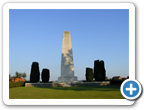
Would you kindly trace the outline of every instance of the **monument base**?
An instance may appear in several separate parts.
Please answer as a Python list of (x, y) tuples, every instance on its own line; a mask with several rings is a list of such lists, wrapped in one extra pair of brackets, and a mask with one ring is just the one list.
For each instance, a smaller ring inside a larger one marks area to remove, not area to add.
[(72, 82), (77, 81), (77, 77), (64, 76), (62, 77), (58, 77), (58, 82)]
[(103, 81), (89, 82), (82, 82), (76, 81), (78, 82), (73, 82), (69, 83), (65, 82), (67, 83), (62, 83), (56, 82), (50, 83), (46, 82), (48, 83), (25, 83), (25, 87), (91, 87), (89, 86), (93, 87), (100, 86), (104, 86), (111, 85), (110, 82), (111, 81)]

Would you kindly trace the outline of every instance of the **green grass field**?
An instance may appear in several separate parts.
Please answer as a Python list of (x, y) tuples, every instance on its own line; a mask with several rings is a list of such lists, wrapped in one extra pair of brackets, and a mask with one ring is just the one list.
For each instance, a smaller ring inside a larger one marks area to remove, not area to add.
[(120, 88), (119, 86), (115, 86), (109, 85), (110, 86), (105, 86), (87, 87), (56, 87), (48, 88), (30, 87), (22, 87), (10, 88), (9, 91), (9, 98), (12, 99), (123, 99), (125, 98), (121, 95)]

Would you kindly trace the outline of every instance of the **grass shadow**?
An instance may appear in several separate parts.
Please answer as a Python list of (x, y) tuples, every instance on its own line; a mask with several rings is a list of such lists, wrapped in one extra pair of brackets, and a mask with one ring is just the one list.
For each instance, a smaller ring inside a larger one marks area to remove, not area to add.
[(69, 91), (67, 90), (80, 91), (87, 91), (91, 90), (100, 91), (120, 91), (120, 86), (112, 85), (108, 85), (106, 86), (97, 86), (83, 87), (35, 87), (37, 88), (50, 89), (58, 90), (62, 90)]

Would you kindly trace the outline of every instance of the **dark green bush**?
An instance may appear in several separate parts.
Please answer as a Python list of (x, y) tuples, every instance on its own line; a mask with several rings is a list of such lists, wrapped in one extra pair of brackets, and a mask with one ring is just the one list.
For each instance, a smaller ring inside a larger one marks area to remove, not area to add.
[(23, 84), (26, 83), (21, 81), (15, 82), (10, 81), (9, 84), (9, 88), (17, 87), (21, 87), (25, 85)]
[(49, 82), (50, 74), (48, 69), (43, 69), (41, 75), (42, 82)]
[(86, 68), (86, 72), (85, 77), (86, 75), (86, 81), (88, 82), (92, 82), (94, 77), (93, 70), (92, 68)]
[(106, 71), (104, 65), (104, 61), (103, 60), (99, 61), (100, 60), (95, 60), (94, 63), (94, 75), (95, 81), (104, 81), (106, 76), (105, 72), (106, 74)]
[(13, 86), (13, 84), (10, 80), (9, 84), (9, 88), (12, 88)]
[(110, 84), (113, 85), (121, 85), (124, 80), (110, 80)]
[(99, 70), (99, 60), (95, 60), (94, 63), (94, 76), (96, 82), (98, 80)]
[(39, 66), (38, 62), (33, 62), (31, 68), (30, 78), (30, 82), (39, 82), (40, 76)]

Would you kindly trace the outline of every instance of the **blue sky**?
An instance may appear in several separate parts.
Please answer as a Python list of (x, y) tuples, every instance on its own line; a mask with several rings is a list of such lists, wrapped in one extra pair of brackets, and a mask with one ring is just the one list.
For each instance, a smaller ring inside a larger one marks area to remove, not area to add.
[(13, 77), (16, 71), (23, 73), (24, 71), (27, 75), (27, 79), (29, 79), (31, 67), (32, 62), (36, 61), (39, 62), (39, 68), (41, 74), (43, 68), (48, 68), (50, 71), (50, 80), (53, 81), (57, 80), (61, 75), (60, 71), (61, 65), (62, 38), (64, 31), (69, 31), (71, 36), (73, 56), (74, 62), (74, 73), (78, 78), (78, 80), (85, 80), (85, 73), (86, 67), (94, 68), (94, 60), (103, 60), (105, 64), (106, 74), (109, 78), (114, 76), (118, 76), (127, 77), (129, 74), (129, 10), (127, 9), (78, 9), (60, 9), (62, 10), (54, 9), (21, 9), (10, 9), (9, 12), (9, 72)]

